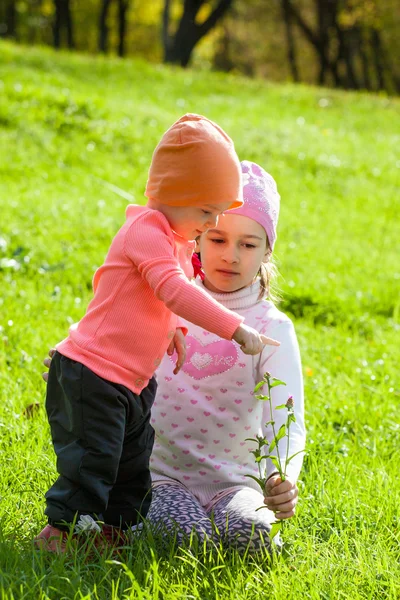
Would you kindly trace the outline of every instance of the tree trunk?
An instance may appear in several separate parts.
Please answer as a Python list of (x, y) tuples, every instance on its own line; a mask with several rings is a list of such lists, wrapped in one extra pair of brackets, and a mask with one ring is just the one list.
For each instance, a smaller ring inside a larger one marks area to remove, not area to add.
[(287, 53), (288, 61), (293, 80), (293, 81), (298, 82), (300, 81), (299, 72), (297, 64), (296, 51), (294, 39), (293, 35), (292, 22), (292, 18), (289, 6), (288, 0), (282, 0), (282, 16), (284, 21), (287, 47)]
[(54, 45), (57, 50), (61, 47), (61, 39), (62, 17), (62, 13), (60, 4), (60, 0), (55, 0), (55, 13), (53, 29), (54, 33)]
[(175, 63), (185, 67), (189, 64), (193, 50), (196, 45), (218, 22), (224, 15), (232, 5), (233, 0), (220, 0), (218, 4), (208, 18), (201, 24), (196, 23), (196, 17), (205, 0), (184, 0), (184, 10), (176, 32), (173, 38), (168, 35), (169, 13), (169, 3), (165, 2), (164, 8), (163, 21), (164, 61), (170, 63)]
[(363, 88), (370, 91), (372, 88), (368, 58), (366, 51), (366, 33), (361, 27), (357, 27), (356, 31), (358, 38), (358, 43), (359, 53), (361, 61), (362, 71), (362, 82)]
[(354, 55), (352, 35), (353, 31), (352, 29), (342, 30), (337, 23), (337, 33), (339, 44), (339, 53), (345, 66), (346, 72), (346, 87), (350, 89), (360, 89), (360, 84), (358, 80), (354, 62)]
[(103, 0), (102, 3), (99, 20), (99, 51), (105, 54), (108, 50), (108, 34), (109, 32), (107, 24), (107, 20), (109, 9), (112, 0)]
[(327, 67), (334, 72), (334, 67), (328, 57), (326, 51), (324, 40), (320, 38), (319, 32), (316, 32), (308, 25), (299, 12), (294, 6), (290, 0), (287, 0), (287, 9), (290, 13), (291, 17), (303, 33), (306, 38), (313, 47), (317, 55), (320, 66), (319, 78), (325, 77), (325, 71)]
[(69, 49), (73, 49), (75, 46), (73, 32), (73, 24), (70, 5), (70, 0), (66, 0), (65, 3), (65, 17), (67, 37), (67, 41), (68, 47)]
[(16, 6), (16, 2), (13, 0), (8, 0), (4, 7), (4, 14), (1, 10), (5, 27), (4, 30), (0, 33), (0, 37), (7, 38), (15, 38), (16, 34), (16, 23), (17, 17)]
[(164, 0), (164, 6), (162, 18), (162, 41), (164, 52), (164, 62), (168, 62), (167, 59), (167, 55), (171, 44), (171, 40), (169, 31), (170, 11), (170, 0)]
[(66, 39), (68, 48), (71, 49), (75, 48), (73, 32), (73, 24), (70, 5), (70, 0), (54, 0), (55, 7), (54, 34), (54, 45), (58, 50), (61, 46), (61, 41), (62, 31), (66, 30)]
[(125, 54), (125, 46), (126, 26), (127, 22), (126, 21), (126, 16), (129, 5), (129, 0), (118, 0), (118, 4), (119, 28), (118, 26), (119, 32), (118, 55), (122, 58)]
[(382, 49), (380, 37), (378, 30), (374, 29), (372, 33), (372, 44), (374, 63), (376, 75), (378, 89), (381, 90), (385, 89), (384, 72), (384, 67), (382, 55)]

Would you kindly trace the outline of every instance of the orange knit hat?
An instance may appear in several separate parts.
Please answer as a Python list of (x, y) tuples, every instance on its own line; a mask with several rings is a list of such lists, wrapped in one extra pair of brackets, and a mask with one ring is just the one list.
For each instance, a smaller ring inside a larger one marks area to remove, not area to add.
[(204, 204), (217, 204), (231, 202), (230, 208), (237, 208), (243, 204), (241, 167), (231, 139), (217, 124), (200, 115), (194, 114), (186, 114), (170, 127), (165, 133), (153, 153), (145, 194), (149, 198), (171, 206), (196, 206)]

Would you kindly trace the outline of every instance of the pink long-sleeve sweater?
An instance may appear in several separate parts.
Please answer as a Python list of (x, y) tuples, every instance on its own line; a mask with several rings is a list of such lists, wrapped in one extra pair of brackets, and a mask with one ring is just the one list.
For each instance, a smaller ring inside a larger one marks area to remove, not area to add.
[(96, 271), (93, 281), (94, 296), (83, 318), (71, 327), (67, 338), (57, 345), (57, 350), (62, 354), (85, 365), (98, 375), (110, 381), (124, 385), (136, 393), (140, 393), (154, 373), (167, 349), (178, 325), (178, 316), (198, 325), (226, 339), (230, 339), (244, 319), (221, 305), (187, 278), (193, 275), (191, 260), (194, 242), (187, 242), (173, 232), (166, 218), (161, 212), (141, 206), (129, 205), (126, 212), (126, 221), (113, 240), (103, 265)]

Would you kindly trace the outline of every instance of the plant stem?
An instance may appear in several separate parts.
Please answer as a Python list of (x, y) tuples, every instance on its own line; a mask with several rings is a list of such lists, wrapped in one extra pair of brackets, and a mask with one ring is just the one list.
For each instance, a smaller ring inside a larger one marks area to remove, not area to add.
[(290, 441), (290, 420), (289, 418), (290, 414), (288, 410), (287, 427), (287, 440), (286, 453), (284, 471), (285, 471), (284, 475), (286, 479), (286, 471), (288, 458)]
[[(275, 441), (276, 439), (276, 434), (274, 425), (273, 412), (271, 393), (270, 378), (271, 377), (267, 377), (268, 392), (268, 396), (270, 409), (270, 416), (272, 427), (273, 434)], [(278, 470), (282, 481), (284, 481), (285, 477), (282, 469), (282, 465), (278, 446), (279, 442), (276, 441), (276, 445), (277, 457), (279, 466)]]

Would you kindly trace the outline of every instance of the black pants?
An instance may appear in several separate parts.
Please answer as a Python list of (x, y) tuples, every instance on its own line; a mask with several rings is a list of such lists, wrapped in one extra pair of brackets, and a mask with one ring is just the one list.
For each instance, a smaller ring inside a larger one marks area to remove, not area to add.
[(151, 379), (147, 387), (138, 395), (123, 386), (104, 380), (80, 363), (65, 357), (57, 352), (51, 363), (47, 388), (46, 406), (57, 462), (58, 479), (46, 494), (47, 507), (45, 512), (51, 524), (70, 523), (81, 514), (88, 514), (111, 525), (126, 527), (137, 523), (140, 518), (146, 516), (151, 502), (151, 480), (149, 468), (149, 461), (154, 441), (154, 431), (150, 423), (150, 413), (157, 387), (155, 379)]

